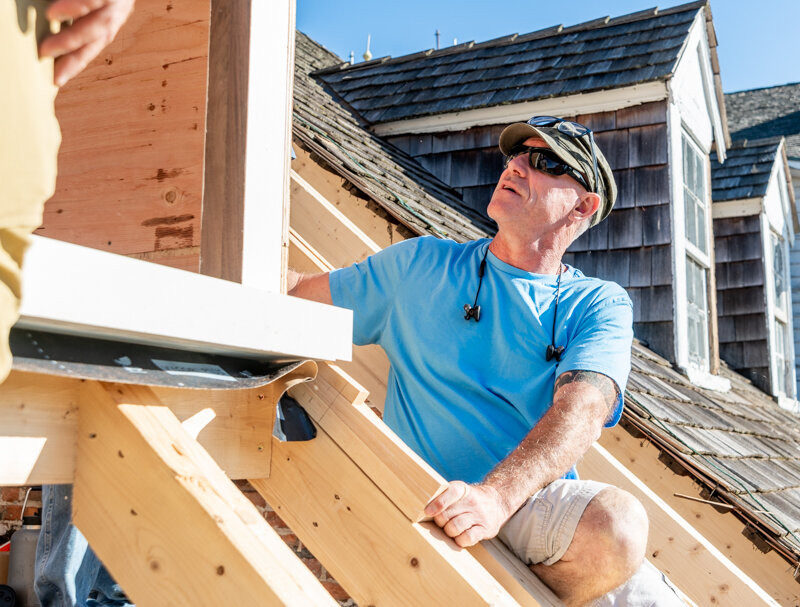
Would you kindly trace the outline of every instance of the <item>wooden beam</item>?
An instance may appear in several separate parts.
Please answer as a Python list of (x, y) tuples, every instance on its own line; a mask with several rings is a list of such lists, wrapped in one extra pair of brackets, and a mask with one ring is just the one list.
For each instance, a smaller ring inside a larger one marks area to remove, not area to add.
[[(0, 470), (0, 486), (52, 483), (71, 483), (74, 478), (75, 452), (82, 380), (70, 378), (14, 371), (0, 387)], [(150, 390), (183, 422), (205, 418), (201, 428), (192, 423), (199, 442), (212, 456), (231, 478), (243, 478), (269, 475), (270, 449), (274, 418), (274, 403), (290, 384), (315, 376), (316, 363), (308, 362), (271, 384), (250, 390), (197, 390), (155, 387)]]
[[(370, 406), (382, 411), (386, 396), (386, 381), (390, 367), (390, 363), (380, 346), (374, 345), (354, 346), (352, 361), (338, 361), (339, 366), (351, 377), (358, 377), (360, 382), (368, 393), (365, 403)], [(329, 272), (334, 267), (297, 233), (294, 228), (290, 228), (289, 266), (300, 272), (309, 273)]]
[(296, 143), (294, 147), (297, 157), (292, 163), (293, 170), (321, 196), (342, 213), (362, 232), (380, 247), (384, 248), (409, 237), (410, 232), (406, 227), (399, 223), (374, 201), (357, 196), (345, 188), (345, 181), (340, 175), (322, 167), (313, 160), (310, 153)]
[(273, 293), (214, 278), (36, 236), (27, 254), (23, 275), (25, 287), (19, 327), (142, 343), (243, 357), (286, 360), (303, 358), (350, 359), (352, 338), (351, 311)]
[(782, 606), (793, 607), (800, 603), (800, 587), (793, 577), (794, 568), (774, 551), (763, 555), (742, 533), (745, 524), (732, 513), (722, 513), (711, 506), (682, 499), (673, 494), (699, 495), (700, 487), (688, 476), (678, 476), (657, 458), (661, 451), (648, 440), (634, 437), (620, 425), (604, 430), (600, 443), (632, 473), (641, 479), (647, 479), (647, 486), (696, 529), (709, 541)]
[(306, 442), (274, 442), (271, 476), (267, 479), (251, 479), (251, 483), (358, 604), (406, 607), (438, 605), (517, 605), (511, 595), (466, 551), (460, 549), (424, 524), (412, 524), (328, 434), (323, 428), (318, 428), (316, 439)]
[(107, 567), (138, 606), (159, 606), (167, 602), (184, 605), (336, 605), (335, 601), (267, 523), (252, 503), (229, 481), (211, 457), (185, 432), (176, 418), (147, 387), (87, 382), (82, 390), (74, 494), (73, 519)]
[(699, 605), (734, 606), (744, 605), (753, 606), (765, 605), (778, 606), (769, 595), (639, 479), (628, 471), (622, 464), (600, 445), (595, 444), (582, 459), (579, 466), (580, 477), (606, 482), (630, 492), (641, 501), (648, 513), (650, 524), (647, 554), (652, 563), (692, 600)]
[(208, 133), (206, 141), (206, 170), (203, 209), (201, 272), (273, 292), (282, 292), (287, 239), (288, 178), (290, 151), (290, 119), (294, 64), (294, 0), (267, 3), (247, 1), (238, 2), (212, 1), (209, 60)]
[(310, 415), (367, 475), (413, 523), (424, 519), (423, 509), (431, 499), (446, 487), (446, 481), (415, 454), (365, 405), (366, 391), (335, 366), (321, 364), (315, 382), (298, 384), (289, 393), (302, 404)]
[(381, 250), (380, 246), (375, 242), (345, 215), (326, 199), (293, 170), (291, 176), (291, 191), (292, 201), (290, 215), (290, 224), (294, 230), (334, 267), (343, 267), (349, 265)]
[[(418, 523), (436, 538), (445, 539), (449, 546), (454, 546), (435, 525), (424, 523), (422, 508), (446, 486), (446, 481), (411, 450), (363, 403), (365, 392), (355, 381), (333, 365), (322, 364), (315, 382), (295, 385), (291, 392), (327, 434), (352, 461), (405, 516), (409, 522)], [(526, 567), (501, 544), (472, 546), (468, 551), (503, 587), (520, 605), (561, 605), (548, 588)]]

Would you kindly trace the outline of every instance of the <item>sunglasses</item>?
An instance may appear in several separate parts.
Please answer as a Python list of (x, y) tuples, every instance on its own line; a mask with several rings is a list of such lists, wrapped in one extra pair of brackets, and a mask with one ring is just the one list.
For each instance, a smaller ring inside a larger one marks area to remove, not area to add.
[(597, 160), (595, 148), (595, 144), (592, 130), (587, 127), (576, 122), (565, 120), (561, 118), (550, 116), (534, 116), (526, 123), (534, 127), (555, 128), (563, 134), (573, 138), (579, 138), (588, 135), (589, 137), (592, 159), (595, 188), (589, 188), (584, 181), (579, 180), (587, 191), (599, 193), (599, 187), (600, 183), (598, 173)]
[(521, 145), (516, 145), (505, 158), (504, 168), (507, 168), (509, 163), (515, 158), (524, 154), (528, 154), (528, 163), (530, 167), (548, 174), (556, 176), (566, 174), (574, 179), (584, 187), (587, 191), (592, 191), (583, 175), (567, 164), (560, 158), (550, 148), (532, 147)]

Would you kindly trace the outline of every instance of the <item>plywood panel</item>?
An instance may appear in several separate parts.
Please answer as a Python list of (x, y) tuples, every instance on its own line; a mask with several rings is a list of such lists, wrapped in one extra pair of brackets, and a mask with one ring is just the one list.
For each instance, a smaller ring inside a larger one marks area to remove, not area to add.
[(63, 134), (56, 194), (46, 206), (44, 223), (38, 234), (123, 254), (182, 249), (199, 244), (205, 114), (209, 5), (209, 0), (184, 1), (138, 0), (134, 12), (113, 43), (80, 75), (63, 88), (55, 103)]

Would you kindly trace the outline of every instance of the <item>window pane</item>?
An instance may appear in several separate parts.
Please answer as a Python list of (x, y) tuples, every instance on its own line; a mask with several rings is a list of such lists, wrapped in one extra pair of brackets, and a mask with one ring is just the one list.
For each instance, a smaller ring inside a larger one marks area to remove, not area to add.
[(776, 369), (776, 382), (775, 391), (782, 394), (786, 394), (787, 376), (789, 371), (786, 356), (786, 325), (780, 321), (776, 319), (774, 325), (774, 335), (775, 335), (773, 356)]
[(703, 252), (707, 254), (707, 237), (708, 227), (707, 214), (705, 158), (688, 140), (685, 134), (682, 139), (683, 162), (684, 202), (686, 235), (688, 240)]
[(786, 296), (787, 284), (785, 262), (782, 239), (772, 232), (773, 277), (775, 294), (775, 306), (782, 311), (786, 312)]
[(706, 292), (707, 277), (705, 269), (687, 256), (686, 262), (687, 278), (687, 311), (689, 356), (690, 362), (703, 368), (708, 368), (708, 318)]

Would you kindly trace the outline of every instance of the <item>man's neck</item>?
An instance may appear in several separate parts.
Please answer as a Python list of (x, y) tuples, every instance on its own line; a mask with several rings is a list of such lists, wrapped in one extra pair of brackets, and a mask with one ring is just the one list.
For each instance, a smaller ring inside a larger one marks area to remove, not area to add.
[(561, 266), (561, 259), (566, 247), (561, 247), (555, 242), (544, 242), (540, 240), (529, 242), (516, 242), (505, 237), (499, 232), (491, 242), (489, 248), (494, 255), (502, 261), (517, 268), (536, 274), (558, 274)]

